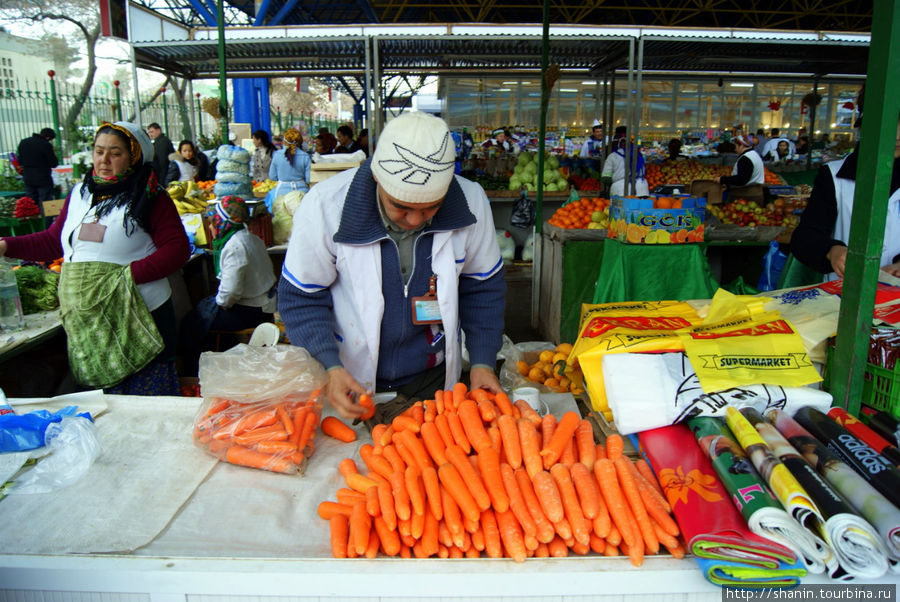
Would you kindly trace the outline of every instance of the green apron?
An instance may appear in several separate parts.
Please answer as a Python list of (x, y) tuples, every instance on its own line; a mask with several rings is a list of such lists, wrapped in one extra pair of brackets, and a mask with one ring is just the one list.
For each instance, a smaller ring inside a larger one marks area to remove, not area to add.
[(68, 338), (68, 355), (70, 367), (77, 382), (83, 385), (105, 388), (116, 384), (146, 366), (164, 347), (162, 338), (131, 274), (130, 266), (103, 262), (63, 262), (59, 284), (60, 317)]

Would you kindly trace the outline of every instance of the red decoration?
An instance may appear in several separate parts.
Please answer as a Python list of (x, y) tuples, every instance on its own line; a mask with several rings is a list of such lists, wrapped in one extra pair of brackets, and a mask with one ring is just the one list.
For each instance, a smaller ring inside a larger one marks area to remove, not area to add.
[(113, 85), (118, 88), (120, 85), (120, 81), (118, 80), (114, 80)]
[(49, 70), (47, 73), (50, 78), (53, 78), (55, 75), (55, 71), (53, 70)]
[(843, 103), (842, 108), (849, 110), (853, 110), (855, 107), (854, 103), (850, 101), (846, 101), (848, 102)]
[(808, 114), (809, 110), (807, 109), (809, 109), (808, 105), (804, 104), (802, 104), (801, 107), (801, 114), (805, 115)]
[(768, 108), (773, 111), (777, 111), (780, 110), (781, 104), (779, 101), (772, 101), (768, 103)]

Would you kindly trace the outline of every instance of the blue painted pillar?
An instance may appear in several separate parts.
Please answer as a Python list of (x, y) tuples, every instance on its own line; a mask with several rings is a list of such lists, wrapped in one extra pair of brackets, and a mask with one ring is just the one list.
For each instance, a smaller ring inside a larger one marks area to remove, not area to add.
[(271, 133), (271, 126), (268, 78), (242, 78), (232, 80), (234, 108), (233, 123), (251, 123), (251, 131), (262, 129)]

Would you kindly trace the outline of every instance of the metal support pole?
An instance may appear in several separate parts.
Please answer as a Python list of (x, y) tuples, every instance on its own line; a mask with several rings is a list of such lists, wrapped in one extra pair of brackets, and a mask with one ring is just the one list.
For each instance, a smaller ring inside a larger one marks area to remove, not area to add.
[(186, 94), (187, 104), (190, 109), (191, 119), (192, 139), (196, 140), (198, 136), (198, 127), (197, 129), (199, 115), (197, 113), (194, 104), (190, 101), (193, 96), (193, 89), (192, 80), (188, 80), (187, 89), (185, 93)]
[[(818, 102), (814, 105), (810, 106), (810, 125), (808, 134), (809, 142), (807, 152), (806, 169), (811, 170), (812, 152), (812, 144), (815, 139), (814, 133), (815, 131), (816, 112)], [(816, 77), (813, 81), (813, 93), (814, 95), (818, 94), (818, 78)]]
[(218, 52), (219, 72), (219, 87), (220, 99), (219, 108), (221, 123), (221, 131), (223, 144), (229, 144), (228, 129), (229, 125), (228, 120), (227, 88), (226, 71), (225, 48), (224, 15), (224, 0), (218, 0), (217, 5)]
[(634, 95), (633, 93), (634, 77), (635, 41), (632, 37), (629, 42), (628, 76), (627, 76), (626, 121), (625, 162), (624, 195), (633, 195), (635, 191), (634, 187), (632, 163), (630, 159), (633, 149), (632, 137), (635, 135), (634, 120)]
[(832, 371), (831, 390), (835, 404), (846, 408), (851, 414), (858, 415), (867, 361), (874, 305), (894, 158), (897, 122), (900, 111), (900, 81), (895, 77), (900, 70), (900, 0), (875, 2), (873, 10), (871, 42), (866, 82), (866, 109), (862, 130), (846, 266)]
[[(371, 97), (372, 63), (371, 48), (367, 37), (363, 39), (365, 52), (364, 55), (365, 64), (364, 71), (362, 97), (363, 101), (363, 128), (372, 128), (371, 119)], [(372, 153), (373, 137), (370, 131), (369, 142), (369, 149), (368, 147), (369, 157)]]
[(631, 167), (632, 180), (631, 181), (633, 193), (631, 194), (636, 194), (636, 185), (638, 158), (640, 151), (640, 145), (641, 139), (640, 130), (642, 123), (642, 107), (643, 103), (642, 90), (642, 79), (643, 59), (644, 41), (642, 36), (638, 39), (637, 70), (637, 78), (635, 100), (635, 113), (634, 120), (635, 124), (634, 137), (636, 146), (633, 151), (629, 156), (629, 160)]
[[(373, 55), (373, 100), (374, 104), (373, 121), (375, 128), (376, 139), (384, 127), (384, 115), (381, 100), (381, 81), (380, 56), (377, 36), (373, 36), (371, 40)], [(372, 132), (370, 132), (370, 140), (372, 136)]]
[(55, 70), (49, 70), (48, 75), (50, 78), (50, 85), (51, 105), (53, 128), (56, 134), (55, 141), (56, 150), (57, 154), (60, 159), (63, 157), (62, 138), (60, 126), (59, 109), (54, 76), (55, 76)]
[(118, 121), (123, 121), (122, 107), (121, 103), (120, 86), (120, 81), (116, 79), (113, 83), (115, 88), (115, 93), (117, 112), (117, 117)]
[(542, 235), (543, 169), (543, 160), (546, 144), (546, 115), (550, 90), (548, 86), (546, 76), (549, 65), (549, 0), (543, 0), (543, 18), (541, 64), (541, 109), (539, 115), (538, 150), (538, 176), (536, 198), (534, 236), (534, 256), (532, 264), (532, 291), (531, 322), (533, 327), (537, 326), (542, 285), (541, 278), (542, 249), (543, 239)]
[(161, 94), (160, 94), (163, 112), (163, 130), (168, 136), (170, 133), (168, 127), (168, 113), (166, 99), (166, 87), (162, 87), (160, 90)]
[(197, 121), (197, 126), (198, 136), (203, 136), (203, 128), (202, 124), (203, 120), (203, 114), (201, 104), (201, 95), (199, 92), (195, 94), (196, 98), (197, 112), (198, 116)]

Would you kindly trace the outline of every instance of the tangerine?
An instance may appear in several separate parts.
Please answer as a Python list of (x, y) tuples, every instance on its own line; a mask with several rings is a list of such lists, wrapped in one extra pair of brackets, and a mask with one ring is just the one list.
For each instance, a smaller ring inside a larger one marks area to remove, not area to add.
[(644, 231), (641, 227), (637, 225), (632, 223), (627, 225), (625, 229), (626, 238), (627, 242), (632, 243), (641, 243), (644, 236)]
[(570, 354), (573, 348), (573, 345), (569, 343), (562, 343), (557, 345), (555, 349), (556, 353), (561, 353), (566, 355)]

